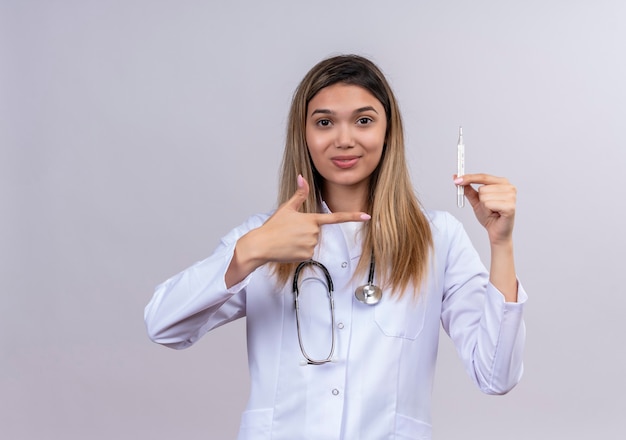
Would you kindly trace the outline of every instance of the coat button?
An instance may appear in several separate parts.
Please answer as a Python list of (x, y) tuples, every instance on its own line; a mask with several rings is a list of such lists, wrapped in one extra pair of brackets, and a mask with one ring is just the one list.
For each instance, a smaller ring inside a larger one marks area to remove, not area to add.
[(344, 268), (346, 268), (348, 265), (348, 263), (344, 261), (344, 262), (341, 263), (341, 267)]
[(333, 395), (336, 396), (339, 394), (339, 390), (337, 389), (333, 389), (332, 392)]
[(338, 328), (340, 329), (344, 329), (344, 324), (341, 322), (340, 321), (337, 325)]

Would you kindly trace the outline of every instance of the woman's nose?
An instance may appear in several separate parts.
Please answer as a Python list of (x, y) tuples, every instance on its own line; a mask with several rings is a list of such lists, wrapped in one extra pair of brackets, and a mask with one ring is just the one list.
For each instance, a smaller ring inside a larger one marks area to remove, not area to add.
[(336, 143), (336, 148), (350, 148), (354, 146), (354, 140), (353, 133), (351, 127), (342, 125), (338, 127)]

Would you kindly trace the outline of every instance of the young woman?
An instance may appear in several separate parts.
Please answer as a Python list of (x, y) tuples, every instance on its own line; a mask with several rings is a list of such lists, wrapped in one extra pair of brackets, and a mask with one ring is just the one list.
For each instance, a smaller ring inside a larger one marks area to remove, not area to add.
[(320, 62), (304, 77), (292, 101), (280, 183), (279, 208), (270, 215), (255, 215), (224, 237), (213, 255), (159, 285), (144, 314), (151, 340), (178, 349), (190, 346), (209, 330), (246, 316), (251, 392), (241, 423), (239, 439), (431, 439), (430, 408), (440, 322), (453, 341), (470, 376), (484, 393), (506, 394), (521, 379), (524, 336), (522, 309), (526, 297), (515, 276), (512, 236), (516, 189), (505, 179), (482, 174), (468, 174), (452, 182), (461, 186), (479, 221), (487, 230), (491, 246), (491, 269), (488, 274), (459, 222), (447, 213), (422, 211), (412, 188), (405, 160), (402, 122), (394, 95), (380, 70), (367, 59), (351, 55), (334, 57)]

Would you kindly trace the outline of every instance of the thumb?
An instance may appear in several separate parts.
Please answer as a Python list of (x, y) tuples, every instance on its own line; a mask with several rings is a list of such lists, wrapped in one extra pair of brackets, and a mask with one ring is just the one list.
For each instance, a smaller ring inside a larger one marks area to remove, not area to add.
[(464, 180), (464, 176), (457, 176), (455, 173), (454, 178), (454, 182), (455, 184), (464, 186), (464, 194), (471, 206), (475, 206), (479, 199), (478, 191), (472, 187), (469, 183)]
[(307, 181), (299, 174), (297, 178), (297, 182), (298, 188), (292, 197), (287, 201), (285, 205), (293, 210), (298, 211), (308, 197), (309, 191), (309, 186)]
[(464, 190), (465, 194), (465, 196), (468, 200), (469, 201), (471, 206), (474, 207), (479, 201), (479, 195), (477, 190), (470, 185), (466, 185)]

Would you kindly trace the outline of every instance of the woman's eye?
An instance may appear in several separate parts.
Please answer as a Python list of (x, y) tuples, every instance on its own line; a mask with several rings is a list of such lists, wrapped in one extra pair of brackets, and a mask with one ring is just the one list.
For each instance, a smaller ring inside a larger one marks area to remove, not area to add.
[(357, 124), (362, 125), (366, 125), (372, 122), (372, 119), (368, 117), (362, 117), (357, 120)]
[(331, 121), (327, 119), (322, 119), (317, 122), (317, 126), (318, 125), (322, 127), (326, 127), (330, 125), (331, 123)]

